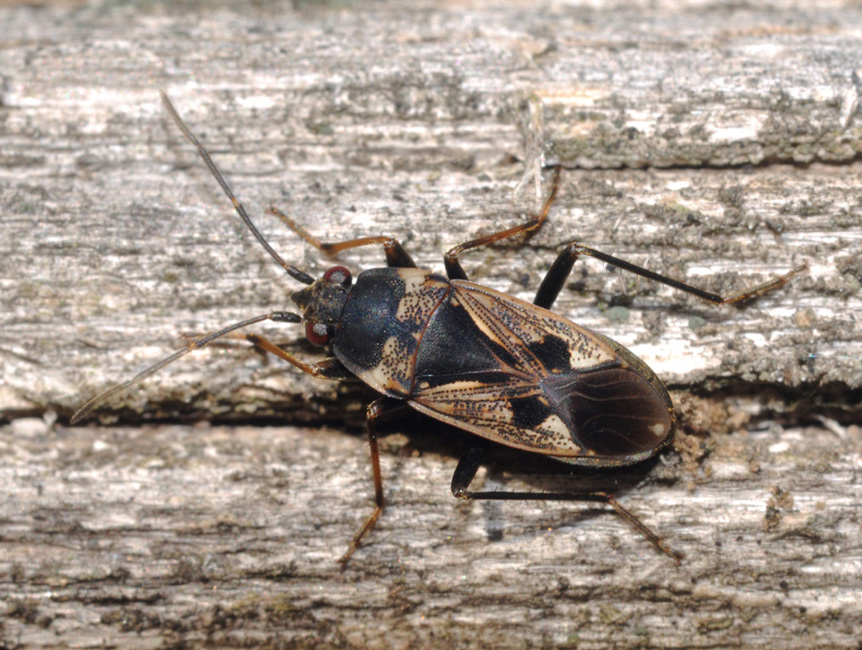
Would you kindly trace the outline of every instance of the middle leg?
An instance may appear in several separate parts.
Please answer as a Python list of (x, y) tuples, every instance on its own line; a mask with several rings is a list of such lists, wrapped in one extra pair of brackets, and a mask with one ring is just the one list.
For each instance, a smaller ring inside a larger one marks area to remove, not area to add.
[(458, 259), (458, 255), (465, 251), (483, 246), (515, 236), (522, 233), (526, 234), (535, 231), (541, 227), (557, 194), (561, 169), (558, 165), (555, 169), (551, 193), (546, 200), (541, 213), (523, 224), (493, 234), (478, 238), (457, 246), (449, 250), (444, 257), (445, 269), (450, 280), (460, 279), (467, 280), (467, 276)]

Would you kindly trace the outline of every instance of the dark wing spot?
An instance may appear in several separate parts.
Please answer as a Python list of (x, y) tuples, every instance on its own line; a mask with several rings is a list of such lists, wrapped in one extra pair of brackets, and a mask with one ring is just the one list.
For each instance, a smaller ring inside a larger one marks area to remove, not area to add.
[(536, 341), (529, 343), (528, 347), (531, 352), (544, 367), (549, 374), (553, 373), (557, 374), (571, 371), (569, 343), (560, 337), (549, 334), (546, 334), (541, 341)]
[(530, 395), (517, 398), (509, 398), (508, 404), (512, 414), (512, 423), (518, 427), (525, 429), (532, 430), (537, 429), (548, 418), (555, 413), (547, 401), (535, 395)]

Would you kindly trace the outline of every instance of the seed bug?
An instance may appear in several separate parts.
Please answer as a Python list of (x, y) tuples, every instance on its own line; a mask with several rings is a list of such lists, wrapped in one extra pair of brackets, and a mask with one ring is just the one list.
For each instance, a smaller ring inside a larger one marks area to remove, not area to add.
[[(355, 280), (345, 266), (332, 266), (318, 280), (283, 260), (260, 233), (196, 136), (190, 131), (166, 95), (161, 93), (163, 105), (183, 135), (194, 146), (247, 228), (288, 275), (306, 287), (290, 296), (300, 313), (275, 311), (236, 323), (197, 340), (126, 381), (90, 399), (70, 418), (73, 425), (117, 394), (141, 382), (174, 361), (227, 335), (240, 336), (313, 377), (332, 379), (358, 378), (382, 395), (367, 407), (366, 432), (369, 440), (374, 489), (374, 508), (340, 559), (343, 568), (384, 511), (384, 501), (376, 422), (388, 408), (405, 403), (420, 413), (478, 436), (477, 441), (458, 463), (450, 486), (454, 497), (471, 500), (591, 501), (607, 504), (665, 554), (678, 561), (683, 557), (607, 492), (473, 492), (469, 488), (483, 460), (484, 440), (574, 465), (602, 468), (630, 465), (654, 456), (671, 443), (677, 422), (665, 385), (645, 363), (624, 347), (605, 336), (582, 327), (550, 311), (578, 257), (587, 256), (720, 305), (744, 301), (780, 287), (807, 267), (801, 266), (770, 281), (724, 298), (573, 242), (558, 255), (530, 303), (469, 281), (458, 257), (466, 251), (537, 230), (544, 223), (558, 190), (561, 168), (555, 169), (552, 188), (540, 213), (527, 222), (454, 247), (444, 256), (445, 275), (418, 268), (402, 245), (392, 236), (374, 236), (324, 244), (278, 209), (269, 210), (299, 236), (327, 256), (363, 246), (382, 245), (387, 267), (365, 270)], [(242, 328), (265, 321), (304, 324), (307, 341), (332, 353), (320, 362), (306, 362), (257, 334), (233, 334)]]

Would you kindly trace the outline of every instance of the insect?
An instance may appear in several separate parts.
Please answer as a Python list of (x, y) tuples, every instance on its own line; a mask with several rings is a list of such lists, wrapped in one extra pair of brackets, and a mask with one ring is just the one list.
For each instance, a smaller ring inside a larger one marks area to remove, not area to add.
[(545, 221), (558, 190), (560, 167), (555, 170), (552, 189), (539, 215), (522, 224), (451, 248), (444, 257), (445, 275), (418, 268), (401, 244), (391, 236), (375, 236), (323, 244), (280, 210), (270, 209), (291, 229), (326, 256), (362, 246), (382, 246), (387, 266), (363, 271), (355, 280), (345, 266), (332, 266), (318, 280), (283, 260), (262, 236), (200, 142), (183, 121), (164, 92), (161, 98), (172, 120), (197, 151), (247, 227), (268, 253), (293, 279), (306, 286), (290, 296), (299, 312), (275, 311), (236, 323), (196, 340), (128, 380), (90, 399), (70, 418), (73, 425), (115, 395), (139, 383), (181, 357), (248, 326), (265, 321), (304, 324), (307, 341), (332, 353), (319, 362), (306, 362), (259, 335), (247, 334), (241, 336), (311, 376), (329, 379), (358, 378), (382, 395), (367, 407), (366, 429), (371, 451), (375, 506), (339, 561), (343, 568), (382, 514), (385, 505), (377, 437), (377, 421), (386, 410), (400, 404), (475, 435), (477, 441), (457, 464), (450, 487), (455, 497), (472, 500), (588, 501), (606, 503), (661, 551), (679, 562), (683, 557), (607, 492), (478, 492), (468, 489), (482, 463), (487, 441), (575, 465), (603, 468), (630, 465), (652, 457), (671, 443), (676, 425), (672, 402), (663, 383), (647, 365), (627, 349), (603, 335), (584, 328), (550, 311), (577, 259), (585, 255), (717, 304), (736, 303), (778, 288), (804, 269), (804, 265), (761, 285), (724, 298), (573, 242), (564, 248), (543, 279), (532, 304), (469, 281), (458, 257), (466, 251), (539, 229)]

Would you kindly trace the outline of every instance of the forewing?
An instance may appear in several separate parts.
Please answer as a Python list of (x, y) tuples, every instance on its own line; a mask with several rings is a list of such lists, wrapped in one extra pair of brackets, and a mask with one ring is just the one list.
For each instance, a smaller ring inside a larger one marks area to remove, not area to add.
[(669, 434), (673, 424), (667, 405), (652, 382), (627, 364), (615, 344), (551, 312), (469, 282), (454, 281), (450, 298), (429, 321), (417, 358), (414, 387), (409, 398), (412, 406), (423, 413), (484, 437), (517, 448), (577, 460), (609, 458), (635, 454), (627, 462), (647, 456)]

